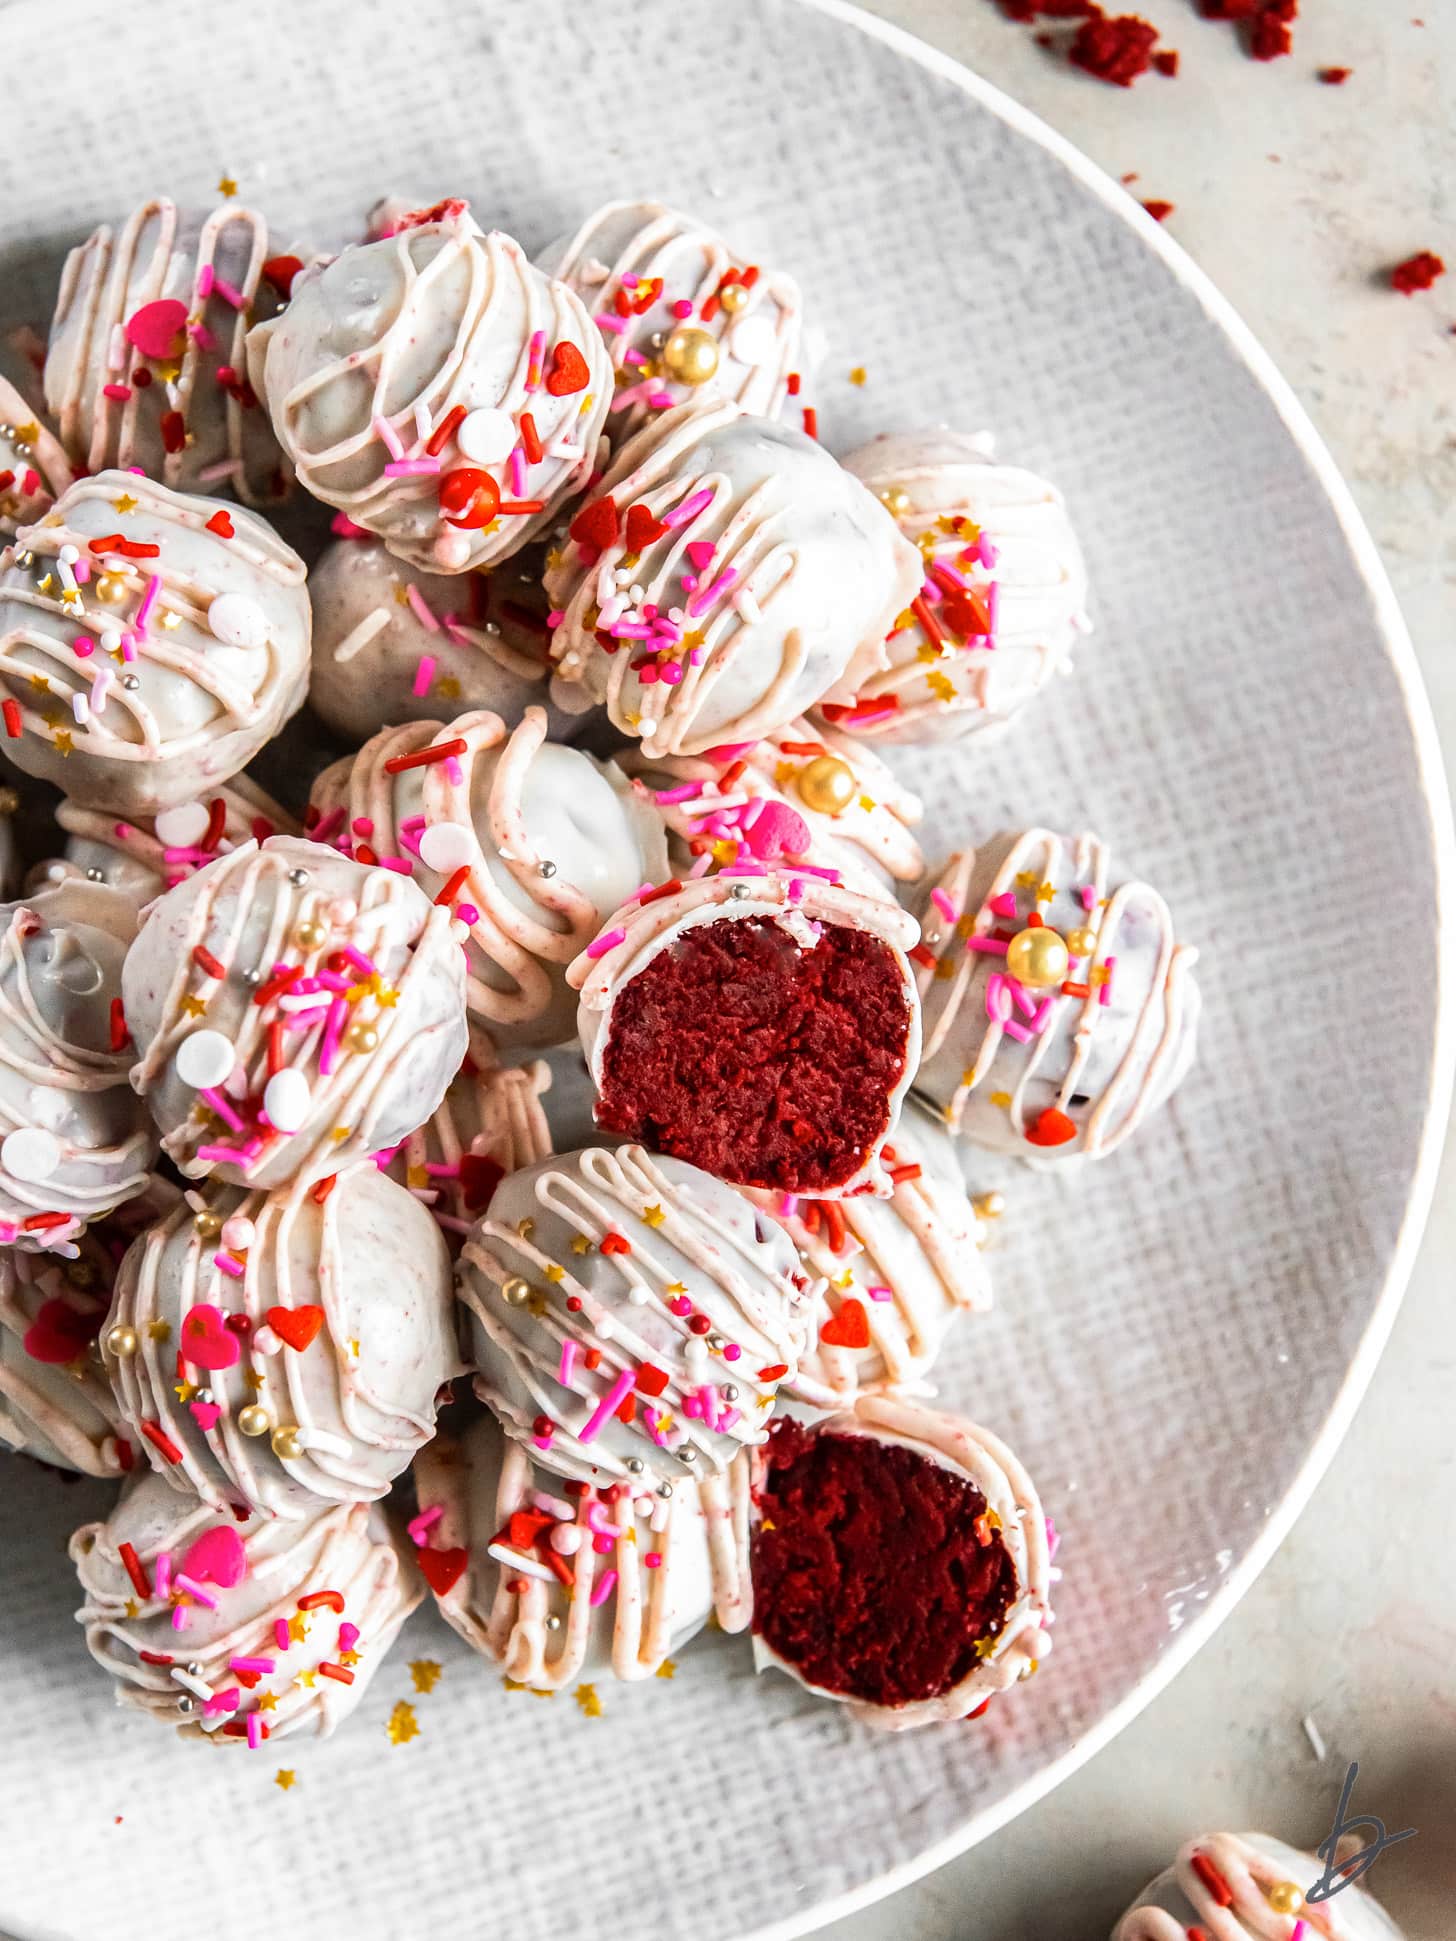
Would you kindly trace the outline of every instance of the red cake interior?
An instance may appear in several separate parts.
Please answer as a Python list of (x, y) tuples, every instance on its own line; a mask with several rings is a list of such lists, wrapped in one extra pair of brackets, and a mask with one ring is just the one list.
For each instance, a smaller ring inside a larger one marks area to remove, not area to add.
[(755, 1497), (763, 1513), (753, 1546), (754, 1626), (770, 1647), (814, 1686), (887, 1707), (939, 1697), (967, 1675), (977, 1663), (976, 1640), (998, 1635), (1018, 1590), (1015, 1567), (999, 1535), (975, 1527), (988, 1505), (974, 1484), (906, 1447), (858, 1435), (812, 1432), (791, 1419), (775, 1424), (766, 1454), (767, 1473)]
[(689, 930), (625, 985), (612, 1007), (597, 1123), (736, 1183), (814, 1194), (852, 1178), (887, 1125), (889, 1098), (903, 1075), (911, 1013), (896, 956), (882, 941), (860, 930), (826, 923), (814, 947), (805, 949), (770, 918), (721, 920)]

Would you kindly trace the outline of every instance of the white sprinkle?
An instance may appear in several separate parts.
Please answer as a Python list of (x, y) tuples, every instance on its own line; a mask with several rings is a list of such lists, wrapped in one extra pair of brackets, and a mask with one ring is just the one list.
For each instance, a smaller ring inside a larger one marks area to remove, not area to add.
[(205, 1028), (191, 1034), (182, 1041), (174, 1055), (174, 1066), (178, 1076), (184, 1083), (195, 1088), (215, 1087), (230, 1075), (236, 1062), (236, 1053), (232, 1040), (220, 1031)]
[(61, 1164), (62, 1152), (60, 1143), (52, 1133), (40, 1127), (24, 1127), (11, 1132), (0, 1145), (0, 1164), (17, 1180), (38, 1184), (51, 1178)]
[(557, 1582), (555, 1574), (549, 1567), (502, 1544), (492, 1543), (487, 1548), (487, 1554), (509, 1569), (516, 1570), (551, 1583)]
[(306, 1121), (312, 1103), (308, 1080), (303, 1072), (295, 1068), (284, 1068), (269, 1078), (263, 1096), (264, 1110), (271, 1124), (281, 1133), (295, 1134)]
[(519, 440), (516, 424), (508, 413), (497, 408), (481, 408), (468, 413), (456, 429), (456, 441), (462, 454), (482, 465), (503, 464)]
[(1323, 1762), (1326, 1756), (1326, 1746), (1321, 1734), (1312, 1716), (1306, 1715), (1302, 1721), (1302, 1726), (1317, 1762)]
[(157, 837), (166, 847), (191, 847), (199, 843), (208, 830), (210, 819), (209, 809), (201, 803), (190, 802), (163, 809), (156, 815), (154, 827)]
[(442, 821), (428, 826), (419, 836), (419, 854), (426, 867), (447, 877), (461, 866), (473, 860), (479, 851), (473, 828), (453, 821)]
[(381, 607), (373, 609), (349, 632), (336, 648), (333, 657), (336, 664), (344, 664), (354, 656), (389, 624), (390, 616), (387, 610)]

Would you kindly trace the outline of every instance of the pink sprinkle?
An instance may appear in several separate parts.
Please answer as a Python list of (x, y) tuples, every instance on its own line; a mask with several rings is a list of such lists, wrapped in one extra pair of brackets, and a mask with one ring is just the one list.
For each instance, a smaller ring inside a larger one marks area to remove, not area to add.
[(1004, 1029), (1007, 1034), (1023, 1044), (1030, 1041), (1032, 1034), (1027, 1028), (1013, 1020), (1007, 1020), (1004, 1024)]
[(211, 264), (204, 264), (198, 270), (196, 278), (196, 293), (199, 298), (205, 300), (212, 292), (215, 282), (215, 270)]
[(330, 521), (330, 529), (335, 536), (353, 540), (367, 540), (372, 536), (367, 529), (359, 525), (342, 512), (337, 512)]
[[(92, 569), (90, 561), (83, 558), (76, 561), (73, 570), (77, 585), (84, 586), (89, 583)], [(28, 470), (25, 477), (25, 486), (27, 493), (32, 493), (39, 482), (34, 470)]]
[(727, 568), (707, 587), (696, 593), (691, 600), (687, 610), (690, 618), (699, 618), (719, 596), (727, 592), (739, 577), (736, 568)]
[(412, 584), (407, 588), (407, 602), (422, 626), (429, 632), (434, 633), (439, 631), (439, 621), (416, 585)]
[(319, 1047), (319, 1068), (321, 1075), (326, 1077), (331, 1075), (335, 1065), (347, 1010), (347, 1004), (343, 998), (335, 996), (330, 1003), (326, 1022)]
[(158, 1555), (154, 1568), (154, 1588), (158, 1600), (166, 1600), (170, 1595), (172, 1584), (172, 1557), (170, 1552), (164, 1551)]
[(617, 1570), (613, 1569), (605, 1572), (593, 1586), (589, 1602), (593, 1608), (600, 1606), (609, 1598), (616, 1584), (618, 1575)]
[(90, 657), (94, 651), (94, 643), (89, 636), (82, 635), (74, 638), (72, 644), (73, 650), (77, 657), (82, 659)]
[(235, 1711), (240, 1703), (241, 1692), (237, 1686), (224, 1691), (216, 1692), (202, 1703), (202, 1712), (204, 1716), (215, 1716), (221, 1713)]
[(1042, 1035), (1050, 1021), (1054, 999), (1051, 995), (1046, 995), (1036, 1006), (1030, 1020), (1030, 1029), (1035, 1036)]
[(285, 1618), (276, 1618), (274, 1622), (274, 1634), (279, 1650), (286, 1653), (290, 1649), (292, 1640), (288, 1622)]
[(175, 1586), (188, 1594), (198, 1603), (213, 1611), (218, 1609), (218, 1600), (199, 1583), (188, 1575), (178, 1572), (174, 1578)]
[(1008, 949), (1007, 942), (990, 936), (974, 935), (967, 940), (966, 948), (970, 951), (1001, 956), (1006, 956)]
[[(216, 348), (217, 342), (216, 335), (204, 324), (200, 322), (187, 325), (188, 334), (201, 350), (208, 351)], [(230, 372), (229, 379), (223, 381), (230, 381), (235, 374)]]
[(344, 944), (341, 948), (341, 952), (354, 969), (365, 979), (376, 975), (376, 968), (371, 959), (356, 946), (351, 944)]
[(539, 329), (532, 333), (528, 345), (526, 390), (533, 393), (540, 387), (543, 375), (542, 365), (545, 340), (545, 332)]
[(693, 307), (691, 301), (687, 299), (679, 299), (674, 301), (671, 307), (673, 316), (682, 319), (691, 316)]
[(619, 335), (627, 330), (627, 320), (609, 312), (597, 314), (593, 319), (600, 329)]
[(988, 1018), (999, 1024), (1005, 1024), (1012, 1017), (1012, 1003), (1008, 979), (1002, 973), (993, 973), (988, 979), (985, 997), (985, 1007)]
[(229, 1668), (235, 1672), (254, 1673), (262, 1675), (272, 1674), (276, 1666), (276, 1659), (269, 1657), (249, 1657), (236, 1655), (229, 1658)]
[(19, 1229), (17, 1222), (9, 1220), (0, 1220), (0, 1240), (7, 1244), (13, 1243), (18, 1235)]
[(1008, 977), (1007, 982), (1012, 996), (1017, 1006), (1028, 1020), (1034, 1020), (1036, 1012), (1036, 1002), (1017, 979)]
[(137, 633), (144, 633), (161, 590), (161, 582), (159, 576), (152, 574), (146, 577), (145, 589), (132, 625)]
[(607, 1420), (613, 1415), (635, 1386), (635, 1371), (629, 1367), (620, 1373), (606, 1394), (600, 1400), (583, 1428), (577, 1432), (577, 1441), (584, 1444), (594, 1440)]
[(1099, 1002), (1102, 1007), (1110, 1006), (1111, 996), (1112, 972), (1117, 960), (1115, 956), (1110, 956), (1105, 960), (1104, 967), (1108, 974), (1105, 982), (1099, 988)]
[(525, 496), (527, 477), (526, 461), (523, 448), (518, 445), (511, 452), (509, 460), (510, 477), (513, 494), (517, 499)]
[(711, 488), (705, 487), (694, 493), (678, 506), (662, 515), (663, 523), (670, 529), (675, 529), (690, 522), (712, 503), (713, 495)]
[(1016, 898), (1014, 892), (1004, 892), (990, 899), (987, 907), (995, 914), (1003, 917), (1014, 918), (1017, 914)]
[(345, 809), (340, 806), (321, 819), (310, 832), (310, 839), (316, 842), (327, 842), (333, 832), (345, 818)]
[(1082, 886), (1077, 893), (1085, 911), (1091, 912), (1095, 906), (1096, 900), (1095, 886), (1088, 884)]
[(644, 1558), (644, 1566), (649, 1569), (655, 1569), (660, 1568), (663, 1560), (660, 1552), (654, 1551), (646, 1554)]
[(600, 936), (586, 947), (586, 956), (592, 960), (600, 958), (626, 939), (626, 930), (619, 927)]
[(418, 665), (412, 689), (413, 695), (418, 698), (427, 695), (434, 678), (438, 663), (436, 657), (429, 655), (422, 655)]
[(688, 782), (667, 790), (653, 791), (654, 799), (661, 805), (669, 805), (693, 799), (702, 794), (703, 784), (700, 782)]
[(353, 1649), (360, 1635), (360, 1630), (355, 1624), (344, 1622), (340, 1624), (338, 1635), (338, 1648), (341, 1652)]
[(437, 457), (422, 456), (417, 458), (393, 460), (384, 466), (382, 474), (386, 477), (407, 477), (439, 474), (442, 468), (442, 461)]
[(953, 900), (943, 888), (937, 887), (931, 891), (931, 901), (947, 921), (954, 922), (958, 913)]
[(464, 774), (458, 759), (452, 756), (445, 761), (442, 765), (447, 778), (452, 787), (459, 787), (464, 785)]
[(436, 1505), (422, 1511), (407, 1524), (407, 1533), (412, 1543), (417, 1547), (423, 1547), (429, 1532), (443, 1516), (443, 1506)]
[(210, 1166), (215, 1166), (233, 1163), (241, 1157), (241, 1150), (224, 1145), (213, 1144), (199, 1147), (195, 1156)]
[(263, 1723), (260, 1712), (255, 1709), (246, 1714), (246, 1742), (249, 1749), (258, 1749), (263, 1743), (262, 1733)]
[(893, 1291), (890, 1287), (882, 1285), (871, 1285), (866, 1289), (872, 1300), (879, 1302), (887, 1302), (893, 1300)]
[(246, 298), (231, 284), (218, 277), (213, 273), (212, 291), (237, 311), (245, 308)]
[(133, 394), (131, 387), (121, 383), (109, 382), (102, 387), (103, 395), (114, 401), (128, 401)]
[(741, 1357), (742, 1349), (738, 1344), (730, 1343), (722, 1351), (724, 1361), (735, 1362)]
[(397, 433), (387, 419), (380, 415), (375, 415), (371, 421), (371, 428), (376, 436), (385, 446), (392, 460), (401, 460), (404, 456), (404, 446)]
[(215, 1087), (199, 1088), (198, 1095), (232, 1132), (241, 1132), (244, 1128), (244, 1122), (233, 1109), (230, 1104)]
[(563, 1339), (558, 1377), (561, 1387), (570, 1388), (575, 1364), (580, 1351), (578, 1342), (569, 1336)]
[(233, 1278), (245, 1278), (245, 1269), (243, 1263), (233, 1254), (223, 1251), (219, 1251), (213, 1255), (214, 1264), (224, 1273)]

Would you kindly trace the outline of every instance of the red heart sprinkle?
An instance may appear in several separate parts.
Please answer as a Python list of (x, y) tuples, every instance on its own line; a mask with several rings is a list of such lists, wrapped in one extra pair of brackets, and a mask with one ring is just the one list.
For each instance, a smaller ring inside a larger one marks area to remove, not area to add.
[(637, 503), (628, 508), (625, 527), (625, 541), (628, 552), (639, 553), (664, 535), (668, 529), (664, 522), (655, 518), (645, 504)]
[(306, 1350), (318, 1334), (324, 1323), (325, 1315), (323, 1307), (315, 1304), (304, 1304), (294, 1308), (275, 1306), (269, 1308), (266, 1317), (268, 1325), (291, 1348), (300, 1352)]
[(266, 259), (262, 266), (261, 276), (286, 300), (290, 295), (293, 281), (303, 267), (301, 259), (293, 255), (280, 255)]
[(206, 529), (229, 540), (235, 537), (235, 533), (228, 510), (221, 508), (206, 521)]
[(23, 1337), (23, 1348), (31, 1358), (43, 1363), (61, 1365), (73, 1361), (98, 1334), (103, 1315), (100, 1311), (92, 1318), (81, 1316), (63, 1300), (52, 1298), (44, 1301)]
[(571, 395), (585, 390), (590, 380), (589, 366), (581, 351), (572, 343), (563, 341), (554, 346), (551, 366), (545, 381), (545, 388), (551, 396)]
[(649, 1396), (660, 1396), (668, 1385), (669, 1378), (666, 1372), (651, 1364), (641, 1364), (637, 1370), (635, 1386), (638, 1391)]
[(629, 1255), (633, 1250), (625, 1236), (610, 1230), (600, 1242), (600, 1252), (605, 1255)]
[(580, 543), (604, 550), (617, 543), (620, 528), (618, 510), (610, 495), (587, 503), (578, 513), (569, 526), (569, 535)]
[(838, 1312), (827, 1319), (820, 1328), (819, 1339), (823, 1345), (848, 1349), (863, 1349), (870, 1345), (870, 1332), (866, 1310), (858, 1299), (851, 1297), (844, 1300)]
[(445, 1597), (463, 1575), (468, 1561), (468, 1553), (463, 1547), (441, 1550), (423, 1549), (416, 1551), (416, 1561), (428, 1584), (437, 1597)]
[(184, 1359), (197, 1366), (214, 1371), (229, 1368), (238, 1361), (240, 1352), (239, 1338), (226, 1327), (224, 1316), (219, 1308), (209, 1303), (198, 1303), (189, 1309), (181, 1323), (181, 1351)]
[(1056, 1147), (1075, 1139), (1079, 1129), (1070, 1117), (1056, 1108), (1048, 1107), (1042, 1111), (1034, 1125), (1026, 1130), (1024, 1135), (1028, 1143), (1043, 1147)]
[(140, 306), (125, 322), (123, 328), (126, 339), (145, 357), (156, 360), (165, 360), (178, 354), (184, 347), (184, 332), (188, 315), (187, 305), (178, 299), (159, 299)]

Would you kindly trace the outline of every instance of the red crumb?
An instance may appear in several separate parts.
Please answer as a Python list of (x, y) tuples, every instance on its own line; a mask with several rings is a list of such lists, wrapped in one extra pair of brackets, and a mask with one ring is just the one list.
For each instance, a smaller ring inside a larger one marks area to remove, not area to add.
[(1398, 292), (1408, 295), (1430, 288), (1438, 278), (1444, 274), (1446, 266), (1440, 256), (1428, 250), (1422, 250), (1399, 264), (1390, 273), (1390, 285)]
[(811, 1194), (848, 1182), (885, 1130), (890, 1096), (902, 1078), (911, 1019), (900, 966), (885, 943), (863, 931), (825, 923), (813, 948), (802, 949), (781, 925), (764, 918), (722, 919), (689, 930), (626, 983), (612, 1007), (596, 1123), (736, 1183)]
[(1292, 32), (1288, 22), (1269, 10), (1258, 17), (1253, 26), (1249, 50), (1254, 60), (1267, 61), (1292, 53)]
[(1318, 70), (1317, 78), (1323, 84), (1333, 86), (1342, 86), (1349, 78), (1353, 70), (1348, 67), (1331, 66)]
[(1159, 199), (1144, 200), (1141, 205), (1152, 218), (1160, 223), (1164, 222), (1175, 210), (1175, 205), (1168, 201)]
[(1176, 77), (1179, 71), (1180, 57), (1176, 50), (1163, 49), (1156, 52), (1153, 57), (1153, 66), (1159, 73), (1169, 77)]
[(1136, 78), (1150, 68), (1159, 30), (1134, 14), (1113, 17), (1095, 17), (1085, 21), (1074, 38), (1069, 53), (1071, 63), (1098, 78), (1120, 87), (1130, 87)]
[(863, 1436), (815, 1433), (788, 1419), (775, 1425), (767, 1451), (766, 1473), (755, 1497), (764, 1515), (753, 1542), (754, 1626), (770, 1648), (815, 1686), (878, 1704), (894, 1706), (940, 1696), (966, 1677), (977, 1661), (976, 1640), (998, 1635), (1018, 1591), (1014, 1566), (999, 1535), (982, 1545), (975, 1530), (987, 1503), (973, 1483), (910, 1449)]
[(1097, 0), (997, 0), (1002, 12), (1010, 20), (1029, 25), (1039, 17), (1051, 19), (1081, 19), (1100, 12)]
[(1212, 20), (1241, 21), (1255, 19), (1262, 9), (1263, 0), (1202, 0), (1201, 11), (1204, 17)]

